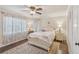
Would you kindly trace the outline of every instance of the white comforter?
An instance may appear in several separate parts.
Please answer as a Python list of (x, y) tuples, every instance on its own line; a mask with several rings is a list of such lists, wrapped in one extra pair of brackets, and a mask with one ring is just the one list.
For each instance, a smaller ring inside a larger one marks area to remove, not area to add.
[(38, 39), (43, 40), (49, 43), (51, 43), (54, 38), (55, 34), (54, 32), (33, 32), (35, 33), (31, 33), (29, 36), (29, 37), (34, 38), (40, 38)]
[(55, 33), (53, 32), (33, 32), (35, 33), (31, 33), (29, 36), (29, 43), (37, 46), (43, 48), (47, 50), (54, 39), (55, 35)]

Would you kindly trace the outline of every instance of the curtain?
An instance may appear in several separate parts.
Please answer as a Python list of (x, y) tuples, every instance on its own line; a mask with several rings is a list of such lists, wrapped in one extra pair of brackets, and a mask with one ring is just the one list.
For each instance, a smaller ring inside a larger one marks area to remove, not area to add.
[(5, 45), (9, 43), (10, 43), (24, 39), (23, 37), (27, 38), (25, 36), (25, 34), (22, 34), (25, 32), (26, 34), (26, 30), (27, 26), (26, 24), (27, 24), (25, 19), (18, 17), (11, 16), (5, 15), (7, 16), (3, 16), (3, 35), (4, 39), (3, 40), (3, 44)]

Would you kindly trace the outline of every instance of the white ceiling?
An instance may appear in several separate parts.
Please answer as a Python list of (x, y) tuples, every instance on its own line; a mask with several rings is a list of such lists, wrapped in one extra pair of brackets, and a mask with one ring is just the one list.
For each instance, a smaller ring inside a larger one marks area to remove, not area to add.
[[(42, 10), (43, 14), (42, 13), (41, 17), (47, 16), (45, 17), (49, 16), (48, 17), (61, 16), (65, 16), (68, 6), (66, 5), (39, 5), (39, 7), (43, 8), (43, 12)], [(6, 7), (8, 10), (8, 8), (16, 11), (17, 12), (23, 13), (21, 14), (24, 15), (28, 17), (30, 17), (30, 11), (21, 11), (26, 8), (28, 8), (24, 5), (6, 5), (8, 6), (2, 6), (5, 8)], [(39, 17), (40, 15), (35, 14), (35, 17)]]

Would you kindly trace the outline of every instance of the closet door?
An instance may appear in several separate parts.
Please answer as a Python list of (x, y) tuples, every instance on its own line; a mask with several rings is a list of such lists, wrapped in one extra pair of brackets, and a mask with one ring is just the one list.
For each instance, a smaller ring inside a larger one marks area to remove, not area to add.
[(73, 30), (72, 28), (73, 32), (72, 34), (74, 35), (72, 35), (73, 39), (73, 53), (79, 53), (79, 46), (77, 45), (79, 41), (78, 38), (78, 30), (79, 32), (78, 27), (78, 22), (79, 18), (78, 20), (78, 15), (79, 9), (78, 11), (78, 6), (73, 6), (73, 16), (72, 14), (73, 20), (72, 18), (73, 22), (72, 21), (73, 25)]
[(79, 6), (72, 6), (72, 7), (69, 14), (70, 14), (68, 21), (69, 20), (68, 24), (69, 23), (68, 27), (69, 26), (68, 28), (69, 30), (69, 39), (70, 47), (69, 45), (70, 49), (70, 53), (78, 53), (79, 55), (79, 16), (78, 18), (79, 12)]
[(1, 12), (0, 13), (0, 47), (2, 45), (3, 37), (3, 23), (1, 22), (3, 22), (2, 18), (3, 16)]
[(78, 43), (76, 46), (78, 48), (76, 52), (79, 53), (79, 5), (77, 7), (77, 38), (78, 38), (76, 43)]

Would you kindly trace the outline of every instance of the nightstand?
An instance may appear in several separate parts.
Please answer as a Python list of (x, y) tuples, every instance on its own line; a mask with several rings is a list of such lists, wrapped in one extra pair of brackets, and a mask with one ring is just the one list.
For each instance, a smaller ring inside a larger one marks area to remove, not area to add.
[(35, 32), (33, 31), (28, 31), (28, 34)]

